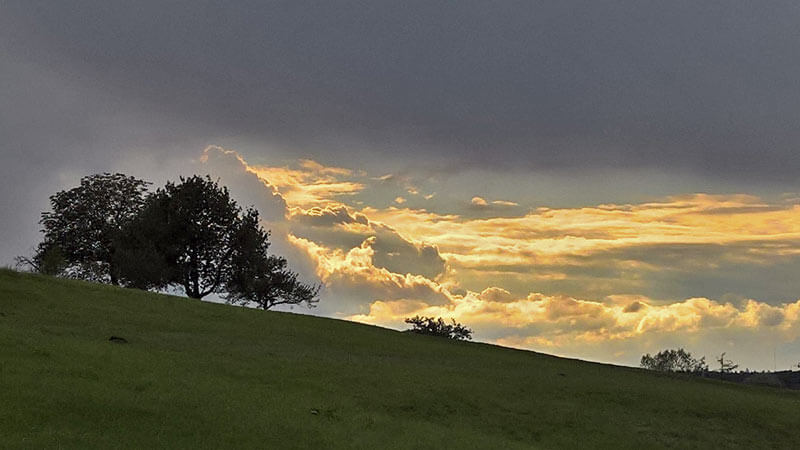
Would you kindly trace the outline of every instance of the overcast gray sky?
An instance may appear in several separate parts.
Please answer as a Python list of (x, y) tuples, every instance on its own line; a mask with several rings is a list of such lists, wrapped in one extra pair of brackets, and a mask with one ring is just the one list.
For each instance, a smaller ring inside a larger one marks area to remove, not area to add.
[[(57, 184), (59, 175), (111, 169), (126, 160), (183, 158), (210, 143), (246, 147), (251, 161), (270, 160), (300, 156), (351, 166), (379, 162), (452, 170), (460, 167), (537, 172), (557, 170), (595, 172), (608, 168), (630, 168), (704, 178), (702, 186), (741, 184), (793, 191), (800, 162), (800, 57), (800, 6), (793, 1), (759, 2), (522, 1), (398, 2), (369, 1), (307, 2), (108, 1), (54, 2), (5, 0), (0, 5), (0, 151), (3, 157), (0, 201), (4, 209), (22, 213)], [(6, 242), (29, 225), (30, 214), (2, 214)], [(5, 242), (0, 252), (4, 259), (19, 248)]]

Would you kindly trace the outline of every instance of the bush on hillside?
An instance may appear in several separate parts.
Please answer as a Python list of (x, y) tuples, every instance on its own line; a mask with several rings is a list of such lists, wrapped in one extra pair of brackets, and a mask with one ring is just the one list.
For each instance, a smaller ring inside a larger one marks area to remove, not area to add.
[(649, 354), (642, 356), (640, 363), (641, 367), (651, 370), (666, 372), (700, 373), (708, 371), (708, 367), (705, 361), (705, 357), (696, 360), (690, 353), (681, 348), (676, 350), (668, 349), (660, 352), (653, 356)]
[(404, 321), (412, 326), (408, 331), (415, 333), (435, 336), (444, 337), (456, 340), (472, 340), (472, 330), (452, 319), (450, 324), (440, 318), (416, 316), (412, 318), (406, 318)]

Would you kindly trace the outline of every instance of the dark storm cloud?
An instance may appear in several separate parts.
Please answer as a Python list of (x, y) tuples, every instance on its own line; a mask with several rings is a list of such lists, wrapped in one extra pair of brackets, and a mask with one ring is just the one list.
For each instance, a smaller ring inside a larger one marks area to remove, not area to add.
[[(637, 1), (447, 2), (120, 2), (103, 0), (79, 2), (4, 2), (0, 15), (3, 39), (12, 57), (66, 75), (115, 97), (199, 126), (209, 135), (244, 136), (327, 154), (329, 159), (391, 157), (402, 160), (527, 169), (591, 169), (599, 167), (643, 167), (754, 180), (791, 181), (800, 165), (796, 144), (800, 135), (800, 60), (795, 56), (800, 44), (800, 10), (795, 2), (641, 2)], [(41, 98), (31, 92), (29, 102)]]
[[(28, 252), (37, 241), (39, 212), (48, 207), (48, 196), (57, 190), (77, 185), (80, 176), (98, 172), (120, 170), (157, 182), (164, 182), (163, 177), (174, 177), (178, 159), (185, 163), (187, 152), (177, 156), (169, 152), (179, 144), (191, 149), (196, 157), (204, 142), (196, 138), (200, 130), (179, 119), (165, 116), (143, 107), (133, 99), (127, 99), (108, 91), (95, 89), (77, 76), (52, 70), (42, 61), (30, 61), (13, 38), (6, 40), (6, 28), (0, 37), (0, 265), (9, 264), (14, 256)], [(172, 173), (149, 170), (155, 167), (173, 169)], [(0, 23), (7, 19), (0, 5)], [(16, 53), (9, 51), (10, 44), (15, 44)]]

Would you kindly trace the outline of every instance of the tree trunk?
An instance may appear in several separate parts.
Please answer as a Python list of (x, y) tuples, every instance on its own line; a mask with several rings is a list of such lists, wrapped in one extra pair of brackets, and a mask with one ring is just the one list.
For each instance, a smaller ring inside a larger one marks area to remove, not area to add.
[(112, 264), (109, 264), (109, 269), (110, 283), (115, 286), (118, 286), (119, 284), (118, 276), (116, 267)]
[(201, 298), (199, 284), (199, 273), (197, 257), (197, 250), (192, 248), (190, 259), (190, 274), (191, 292), (187, 294), (189, 297), (199, 299)]

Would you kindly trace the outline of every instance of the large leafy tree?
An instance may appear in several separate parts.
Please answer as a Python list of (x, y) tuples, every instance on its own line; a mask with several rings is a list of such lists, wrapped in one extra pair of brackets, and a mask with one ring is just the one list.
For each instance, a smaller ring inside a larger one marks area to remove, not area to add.
[(250, 209), (243, 216), (241, 224), (234, 238), (231, 268), (228, 273), (226, 299), (230, 303), (253, 304), (264, 310), (280, 305), (291, 305), (305, 303), (310, 307), (317, 303), (320, 286), (299, 282), (297, 274), (288, 269), (286, 258), (268, 253), (270, 235), (259, 226), (257, 211)]
[(133, 286), (147, 288), (163, 288), (169, 286), (181, 286), (188, 297), (199, 299), (216, 292), (222, 292), (230, 267), (233, 250), (233, 240), (241, 224), (240, 209), (225, 187), (210, 178), (196, 175), (188, 178), (181, 178), (179, 183), (169, 183), (149, 196), (143, 209), (124, 235), (123, 252), (120, 259), (124, 277)]
[(212, 293), (222, 294), (230, 303), (254, 304), (263, 309), (268, 309), (281, 304), (316, 303), (319, 287), (301, 283), (295, 273), (289, 270), (285, 258), (268, 254), (269, 234), (260, 227), (258, 212), (251, 208), (243, 211), (231, 197), (227, 189), (208, 177), (193, 176), (189, 178), (181, 178), (179, 183), (170, 183), (150, 196), (141, 212), (123, 233), (119, 261), (126, 284), (145, 289), (175, 286), (182, 287), (187, 296), (200, 299)]
[(120, 173), (103, 173), (83, 177), (77, 187), (56, 193), (50, 197), (51, 211), (42, 213), (40, 223), (43, 227), (44, 239), (39, 245), (35, 255), (25, 261), (40, 271), (53, 274), (64, 274), (72, 277), (115, 284), (119, 284), (119, 268), (116, 263), (120, 231), (142, 210), (146, 190), (149, 183)]

